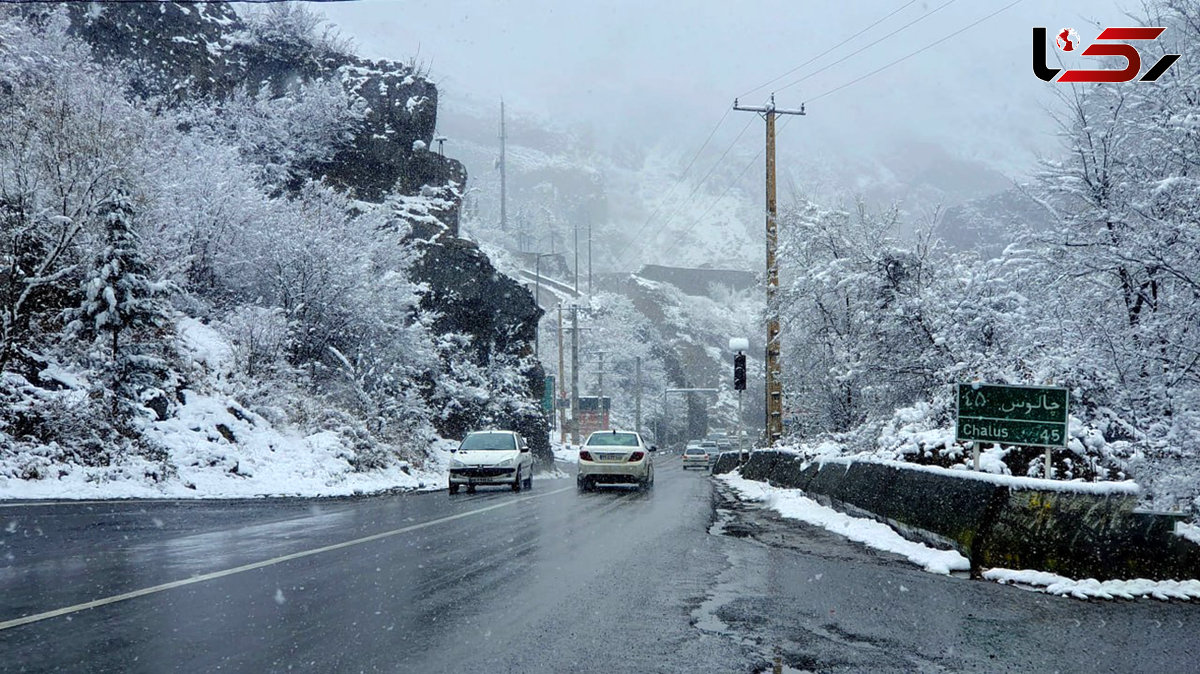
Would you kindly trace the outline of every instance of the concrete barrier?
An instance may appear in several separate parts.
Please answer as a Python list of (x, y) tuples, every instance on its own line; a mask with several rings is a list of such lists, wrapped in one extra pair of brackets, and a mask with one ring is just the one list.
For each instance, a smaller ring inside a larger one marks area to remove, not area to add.
[(751, 454), (743, 465), (735, 453), (723, 453), (713, 465), (714, 474), (729, 472), (740, 467), (743, 476), (782, 487), (797, 488), (845, 510), (874, 517), (890, 524), (911, 538), (954, 547), (970, 559), (973, 576), (990, 567), (1043, 570), (1074, 578), (1119, 579), (1183, 579), (1200, 577), (1200, 546), (1172, 533), (1177, 516), (1135, 512), (1136, 493), (1127, 492), (1104, 493), (1093, 485), (1060, 482), (1040, 485), (1038, 480), (1004, 478), (886, 462), (853, 461), (841, 459), (807, 463), (795, 454), (764, 449)]

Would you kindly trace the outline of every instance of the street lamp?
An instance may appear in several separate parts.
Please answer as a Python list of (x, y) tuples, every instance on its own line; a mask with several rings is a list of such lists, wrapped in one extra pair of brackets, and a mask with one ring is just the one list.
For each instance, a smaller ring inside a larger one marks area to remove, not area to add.
[[(555, 253), (539, 253), (535, 255), (535, 303), (540, 311), (540, 262), (541, 258), (556, 255)], [(535, 358), (539, 358), (540, 348), (540, 316), (538, 319), (538, 329), (535, 333)]]

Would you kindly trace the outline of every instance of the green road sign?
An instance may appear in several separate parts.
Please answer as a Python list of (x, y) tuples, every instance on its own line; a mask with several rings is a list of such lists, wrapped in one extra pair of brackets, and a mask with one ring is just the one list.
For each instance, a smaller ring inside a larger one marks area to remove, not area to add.
[(547, 415), (551, 414), (554, 409), (555, 376), (548, 374), (545, 378), (545, 384), (542, 402), (543, 410)]
[(956, 440), (1053, 447), (1066, 447), (1067, 435), (1068, 390), (1060, 387), (1043, 387), (976, 384), (958, 384)]

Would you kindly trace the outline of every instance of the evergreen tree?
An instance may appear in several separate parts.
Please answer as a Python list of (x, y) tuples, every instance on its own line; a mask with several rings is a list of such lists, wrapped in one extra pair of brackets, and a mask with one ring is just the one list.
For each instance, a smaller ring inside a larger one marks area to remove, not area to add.
[(82, 338), (92, 340), (96, 361), (109, 371), (111, 406), (114, 419), (123, 407), (131, 414), (130, 406), (139, 402), (141, 394), (160, 383), (166, 368), (164, 360), (155, 354), (154, 341), (145, 339), (162, 331), (168, 323), (167, 308), (163, 300), (172, 288), (171, 283), (152, 280), (152, 270), (142, 254), (133, 221), (134, 211), (126, 192), (117, 188), (100, 204), (99, 213), (104, 225), (105, 244), (82, 283), (83, 303), (74, 313), (73, 327)]

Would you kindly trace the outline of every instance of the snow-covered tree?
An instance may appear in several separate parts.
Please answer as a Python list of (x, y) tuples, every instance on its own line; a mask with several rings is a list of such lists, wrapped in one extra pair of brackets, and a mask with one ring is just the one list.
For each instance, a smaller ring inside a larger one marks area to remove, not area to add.
[(107, 395), (112, 395), (111, 408), (115, 418), (122, 407), (143, 402), (146, 393), (160, 385), (167, 369), (166, 361), (154, 352), (155, 342), (161, 343), (161, 334), (168, 326), (170, 318), (164, 299), (174, 286), (157, 279), (141, 252), (139, 238), (135, 230), (134, 210), (127, 193), (117, 188), (101, 203), (98, 214), (104, 224), (104, 246), (85, 275), (81, 289), (83, 300), (81, 306), (71, 313), (74, 319), (70, 326), (80, 337), (93, 343), (98, 350), (98, 361), (109, 371)]
[(40, 350), (42, 341), (57, 330), (58, 312), (71, 306), (80, 268), (87, 258), (80, 241), (95, 232), (89, 230), (91, 215), (126, 170), (125, 160), (135, 153), (147, 115), (111, 93), (123, 86), (119, 73), (110, 72), (91, 62), (88, 47), (68, 36), (66, 18), (62, 11), (52, 11), (35, 22), (24, 22), (10, 9), (0, 15), (0, 266), (0, 371), (7, 369), (23, 349)]
[(809, 202), (802, 202), (782, 215), (780, 319), (785, 328), (784, 381), (790, 404), (795, 406), (809, 431), (846, 431), (922, 396), (937, 381), (946, 357), (944, 339), (936, 333), (940, 327), (926, 296), (933, 280), (930, 258), (934, 248), (927, 238), (918, 236), (903, 246), (897, 235), (899, 216), (895, 209), (873, 214), (860, 203), (854, 212), (823, 209)]

